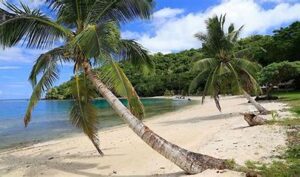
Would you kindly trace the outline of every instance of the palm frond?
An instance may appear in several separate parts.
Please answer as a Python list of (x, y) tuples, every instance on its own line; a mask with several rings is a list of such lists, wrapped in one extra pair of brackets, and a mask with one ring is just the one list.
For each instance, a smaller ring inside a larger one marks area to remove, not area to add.
[(198, 87), (200, 82), (206, 79), (208, 74), (209, 74), (209, 71), (207, 70), (203, 70), (205, 71), (200, 72), (191, 82), (189, 86), (189, 93), (191, 93), (195, 91)]
[(78, 128), (82, 129), (82, 130), (88, 137), (92, 142), (101, 156), (103, 156), (103, 152), (100, 150), (99, 145), (99, 139), (97, 135), (98, 130), (97, 127), (98, 122), (97, 115), (97, 110), (93, 104), (92, 103), (92, 99), (95, 98), (96, 93), (95, 92), (88, 84), (87, 79), (86, 81), (85, 77), (80, 79), (78, 76), (76, 76), (71, 88), (72, 89), (72, 93), (74, 100), (70, 113), (70, 120), (73, 125)]
[(263, 67), (259, 64), (243, 58), (234, 58), (230, 61), (232, 65), (236, 70), (242, 69), (247, 71), (247, 73), (251, 74), (253, 78), (254, 76), (255, 78), (255, 76), (262, 68)]
[(111, 88), (114, 89), (117, 94), (124, 97), (128, 100), (128, 106), (130, 110), (136, 117), (140, 119), (144, 118), (144, 114), (145, 114), (143, 105), (138, 96), (134, 88), (129, 80), (123, 71), (118, 64), (111, 59), (111, 60), (107, 62), (107, 64), (102, 67), (99, 76), (103, 82)]
[(231, 63), (227, 63), (227, 65), (231, 72), (233, 76), (231, 79), (231, 83), (233, 83), (236, 89), (236, 93), (240, 94), (241, 92), (242, 94), (243, 89), (242, 87), (241, 80), (238, 73), (232, 65)]
[(241, 32), (244, 27), (245, 26), (241, 26), (238, 30), (234, 31), (232, 31), (229, 33), (228, 34), (229, 41), (232, 43), (236, 43)]
[(52, 21), (38, 10), (30, 10), (28, 6), (22, 4), (22, 9), (12, 4), (7, 3), (6, 6), (9, 10), (13, 12), (14, 17), (6, 20), (0, 24), (0, 45), (6, 47), (10, 47), (15, 45), (21, 41), (21, 39), (25, 41), (22, 42), (28, 47), (41, 48), (45, 48), (53, 45), (56, 40), (63, 38), (71, 37), (72, 35), (71, 31), (56, 23)]
[(242, 81), (244, 91), (245, 90), (247, 90), (248, 94), (251, 90), (257, 95), (262, 93), (261, 87), (260, 86), (257, 81), (252, 74), (247, 71), (249, 70), (242, 69), (242, 71), (244, 74), (246, 78), (245, 77)]
[(80, 31), (82, 30), (84, 26), (84, 22), (86, 19), (90, 11), (95, 0), (46, 0), (46, 1), (49, 5), (49, 6), (52, 10), (57, 11), (57, 18), (58, 23), (60, 23), (66, 25), (70, 27), (77, 27), (77, 30)]
[(267, 52), (264, 48), (260, 47), (249, 47), (242, 49), (234, 52), (235, 59), (236, 58), (240, 58), (255, 59), (253, 58), (254, 56), (253, 51), (258, 50), (259, 50), (265, 53)]
[(110, 22), (108, 23), (100, 25), (102, 26), (90, 25), (84, 29), (86, 30), (83, 31), (74, 38), (70, 43), (74, 48), (79, 47), (81, 51), (85, 56), (87, 58), (99, 58), (102, 52), (103, 53), (116, 53), (119, 46), (120, 40), (120, 36), (118, 28), (116, 27), (114, 22)]
[(43, 72), (50, 66), (54, 63), (61, 62), (66, 62), (71, 61), (71, 54), (64, 48), (66, 47), (57, 47), (59, 48), (55, 48), (39, 56), (34, 65), (30, 74), (29, 79), (31, 81), (33, 88), (36, 84), (37, 80), (37, 76), (42, 72)]
[(40, 99), (43, 93), (52, 87), (54, 81), (58, 79), (58, 73), (59, 71), (57, 67), (57, 63), (53, 62), (51, 62), (44, 68), (43, 73), (39, 81), (34, 87), (33, 92), (30, 98), (29, 102), (24, 119), (25, 126), (27, 127), (31, 119), (32, 112), (34, 108)]
[(121, 57), (131, 62), (133, 66), (140, 67), (143, 69), (147, 70), (153, 70), (154, 68), (154, 64), (148, 54), (148, 51), (145, 49), (139, 44), (133, 40), (121, 40), (120, 50), (119, 48), (121, 55)]
[(136, 18), (146, 19), (150, 18), (153, 9), (154, 3), (154, 1), (150, 0), (96, 0), (91, 8), (86, 21), (86, 24), (95, 23), (102, 23), (107, 21), (126, 22), (130, 21)]
[(204, 103), (205, 98), (209, 91), (210, 92), (215, 92), (215, 90), (213, 90), (214, 88), (213, 86), (216, 80), (216, 76), (217, 72), (218, 71), (220, 66), (215, 67), (213, 70), (211, 70), (205, 85), (204, 91), (203, 89), (202, 103)]
[(207, 27), (207, 33), (203, 34), (204, 33), (198, 33), (195, 35), (199, 40), (203, 42), (203, 49), (204, 53), (210, 57), (213, 57), (221, 51), (231, 52), (233, 48), (233, 47), (236, 42), (243, 27), (243, 26), (239, 28), (239, 29), (235, 31), (235, 28), (233, 24), (231, 24), (226, 32), (224, 30), (225, 22), (226, 18), (226, 14), (224, 15), (219, 16), (221, 17), (215, 16), (211, 18), (210, 18), (206, 21)]
[(208, 91), (212, 94), (211, 95), (214, 99), (216, 106), (221, 113), (221, 107), (219, 102), (219, 98), (220, 88), (219, 83), (221, 79), (220, 80), (220, 76), (219, 74), (223, 72), (220, 71), (222, 67), (222, 65), (218, 65), (220, 66), (217, 66), (212, 74), (212, 78), (211, 81), (208, 86), (207, 91)]
[(200, 60), (195, 62), (193, 65), (193, 71), (200, 71), (211, 70), (217, 66), (220, 62), (215, 58), (206, 58), (204, 59), (200, 59)]

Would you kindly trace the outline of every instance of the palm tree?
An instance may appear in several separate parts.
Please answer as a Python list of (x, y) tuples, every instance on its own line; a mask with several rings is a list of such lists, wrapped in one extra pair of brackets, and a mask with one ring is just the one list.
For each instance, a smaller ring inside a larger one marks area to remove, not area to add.
[(246, 50), (234, 52), (234, 46), (235, 46), (243, 26), (236, 30), (233, 24), (229, 26), (227, 31), (225, 33), (224, 27), (226, 15), (222, 15), (219, 17), (215, 16), (207, 20), (207, 34), (199, 33), (195, 35), (199, 40), (203, 42), (203, 51), (207, 58), (199, 60), (195, 62), (193, 70), (200, 73), (195, 77), (190, 86), (190, 92), (194, 90), (198, 87), (200, 81), (206, 78), (207, 79), (203, 93), (202, 102), (203, 103), (206, 95), (211, 95), (214, 99), (217, 107), (221, 112), (221, 107), (219, 101), (219, 94), (224, 93), (228, 93), (243, 94), (257, 109), (261, 114), (265, 114), (269, 112), (254, 100), (247, 92), (252, 92), (257, 93), (261, 92), (260, 87), (255, 78), (256, 73), (261, 69), (260, 65), (244, 58), (243, 57)]
[[(33, 109), (46, 90), (50, 89), (55, 80), (59, 78), (59, 63), (74, 63), (74, 80), (72, 88), (74, 103), (70, 112), (70, 120), (74, 126), (81, 128), (97, 149), (102, 156), (103, 154), (99, 147), (99, 140), (97, 136), (97, 109), (92, 105), (92, 100), (95, 96), (94, 90), (98, 91), (108, 102), (116, 112), (142, 140), (155, 150), (165, 157), (173, 162), (186, 172), (191, 174), (198, 173), (210, 168), (225, 169), (225, 168), (232, 169), (232, 165), (228, 164), (226, 160), (214, 158), (209, 156), (188, 151), (167, 141), (148, 128), (141, 120), (144, 114), (144, 110), (139, 98), (130, 82), (120, 67), (118, 61), (122, 59), (133, 63), (136, 67), (151, 66), (152, 63), (147, 54), (146, 50), (133, 40), (125, 40), (120, 38), (119, 29), (120, 24), (136, 18), (144, 19), (148, 19), (151, 15), (154, 3), (150, 0), (47, 0), (51, 9), (52, 14), (56, 19), (47, 16), (37, 9), (32, 10), (23, 3), (21, 8), (6, 2), (6, 6), (14, 15), (14, 17), (6, 20), (0, 24), (0, 43), (4, 48), (14, 46), (21, 42), (28, 48), (46, 48), (54, 45), (59, 46), (39, 56), (34, 65), (29, 77), (33, 87), (33, 91), (24, 120), (25, 126), (30, 122)], [(129, 109), (123, 105), (111, 90), (114, 90), (118, 95), (126, 97), (129, 103)], [(93, 67), (101, 66), (101, 71), (98, 75), (93, 71)]]

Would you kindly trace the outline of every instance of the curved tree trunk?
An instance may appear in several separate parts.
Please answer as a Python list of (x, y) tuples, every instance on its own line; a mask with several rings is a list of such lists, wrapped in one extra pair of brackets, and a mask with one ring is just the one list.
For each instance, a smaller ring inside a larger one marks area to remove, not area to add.
[(108, 89), (104, 83), (102, 83), (92, 71), (90, 65), (86, 63), (85, 66), (85, 71), (88, 77), (96, 88), (99, 93), (104, 97), (116, 112), (129, 126), (139, 137), (153, 149), (174, 163), (182, 169), (189, 174), (194, 174), (199, 173), (207, 169), (233, 169), (232, 165), (228, 164), (226, 160), (222, 159), (218, 159), (213, 157), (197, 153), (191, 152), (176, 145), (169, 142), (156, 134), (146, 126), (127, 109), (112, 92)]
[(266, 115), (264, 114), (269, 114), (270, 112), (257, 102), (245, 91), (244, 92), (244, 97), (257, 109), (260, 113), (261, 114)]

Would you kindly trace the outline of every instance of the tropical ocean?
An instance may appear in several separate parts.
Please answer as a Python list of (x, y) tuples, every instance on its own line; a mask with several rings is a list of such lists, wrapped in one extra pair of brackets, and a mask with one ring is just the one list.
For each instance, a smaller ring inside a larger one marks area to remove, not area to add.
[[(23, 117), (29, 100), (0, 100), (0, 151), (7, 148), (14, 147), (24, 146), (35, 143), (53, 139), (72, 135), (75, 133), (81, 133), (81, 131), (73, 127), (69, 121), (68, 116), (72, 101), (68, 100), (64, 101), (54, 101), (44, 100), (40, 101), (36, 108), (35, 108), (32, 116), (32, 120), (28, 128), (24, 128)], [(156, 98), (146, 98), (141, 100), (145, 106), (146, 114), (146, 119), (156, 115), (176, 110), (194, 103), (189, 101), (183, 100), (162, 99)], [(99, 128), (106, 128), (122, 124), (124, 122), (115, 114), (106, 101), (101, 99), (93, 102), (99, 110)], [(126, 100), (120, 100), (126, 105)]]

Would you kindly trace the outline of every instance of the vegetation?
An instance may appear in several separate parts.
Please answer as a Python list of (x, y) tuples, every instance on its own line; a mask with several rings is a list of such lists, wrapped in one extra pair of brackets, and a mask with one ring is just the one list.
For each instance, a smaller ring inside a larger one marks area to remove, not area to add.
[(195, 36), (201, 41), (203, 46), (202, 50), (205, 58), (201, 58), (194, 63), (194, 71), (198, 71), (197, 75), (190, 85), (190, 91), (198, 87), (198, 83), (202, 81), (204, 77), (207, 79), (203, 93), (202, 104), (206, 95), (211, 95), (214, 99), (217, 107), (221, 112), (221, 107), (219, 101), (219, 94), (226, 93), (240, 94), (244, 93), (246, 98), (262, 113), (267, 113), (268, 111), (249, 96), (248, 92), (260, 93), (260, 87), (256, 80), (255, 76), (260, 69), (260, 65), (245, 59), (244, 50), (239, 51), (235, 51), (234, 48), (237, 44), (239, 35), (243, 27), (241, 26), (237, 31), (232, 23), (228, 28), (226, 32), (224, 28), (225, 20), (226, 15), (221, 15), (219, 19), (217, 16), (208, 19), (207, 24), (207, 33), (205, 34), (199, 33)]
[(279, 156), (280, 160), (276, 160), (271, 163), (266, 164), (264, 163), (248, 161), (246, 165), (250, 170), (254, 170), (258, 171), (264, 177), (270, 177), (268, 176), (277, 177), (291, 177), (300, 175), (300, 132), (300, 109), (299, 105), (300, 101), (300, 92), (294, 92), (290, 93), (276, 93), (275, 95), (279, 96), (281, 100), (287, 103), (291, 106), (291, 111), (297, 113), (295, 118), (286, 119), (282, 120), (278, 120), (274, 119), (268, 123), (280, 125), (287, 126), (287, 133), (288, 139), (287, 148), (283, 154)]
[[(195, 60), (204, 57), (203, 49), (192, 49), (186, 51), (164, 55), (160, 53), (150, 56), (151, 60), (154, 62), (155, 70), (150, 73), (145, 74), (139, 69), (125, 62), (121, 63), (120, 65), (123, 69), (125, 73), (134, 86), (138, 95), (147, 97), (152, 96), (163, 96), (166, 91), (171, 93), (184, 95), (191, 94), (201, 94), (207, 81), (207, 78), (203, 78), (203, 80), (199, 81), (197, 89), (189, 92), (189, 86), (194, 78), (196, 73), (189, 69), (193, 67)], [(249, 59), (257, 62), (263, 66), (269, 65), (275, 62), (281, 62), (285, 61), (288, 62), (299, 61), (300, 57), (294, 52), (294, 48), (297, 48), (300, 39), (299, 30), (300, 22), (294, 22), (288, 27), (275, 30), (273, 36), (263, 35), (257, 35), (244, 38), (237, 41), (237, 45), (234, 46), (235, 52), (242, 51), (244, 56)], [(68, 92), (68, 82), (55, 88), (57, 90), (49, 90), (50, 94), (45, 98), (58, 99), (67, 99), (71, 98), (70, 92)], [(280, 47), (281, 42), (282, 43), (289, 47), (278, 55), (279, 51), (276, 46)], [(282, 37), (288, 31), (292, 37), (286, 38), (287, 37)], [(260, 79), (261, 83), (266, 83), (267, 77), (264, 79)]]
[(295, 92), (282, 92), (274, 93), (274, 95), (278, 96), (280, 99), (281, 100), (288, 103), (289, 106), (291, 107), (290, 110), (298, 115), (299, 118), (300, 116), (300, 93), (297, 91), (293, 91)]
[[(13, 4), (9, 3), (3, 4), (11, 11), (12, 17), (5, 20), (0, 24), (0, 45), (4, 47), (11, 47), (17, 45), (20, 41), (29, 48), (33, 48), (42, 49), (53, 45), (56, 41), (63, 40), (60, 46), (40, 55), (33, 67), (29, 77), (33, 87), (33, 91), (24, 119), (25, 126), (27, 126), (31, 119), (32, 112), (44, 92), (51, 88), (54, 82), (59, 76), (59, 72), (58, 65), (61, 63), (70, 62), (74, 64), (74, 78), (72, 82), (67, 84), (69, 88), (67, 92), (75, 101), (72, 106), (70, 114), (70, 120), (73, 125), (82, 129), (92, 142), (100, 154), (103, 154), (99, 147), (97, 132), (97, 111), (92, 103), (92, 99), (96, 97), (95, 90), (87, 76), (87, 72), (91, 66), (91, 62), (96, 66), (100, 64), (107, 69), (102, 71), (106, 78), (100, 78), (103, 80), (120, 95), (124, 96), (128, 99), (130, 111), (138, 117), (142, 119), (144, 113), (142, 105), (134, 89), (121, 69), (115, 59), (122, 58), (127, 60), (136, 65), (144, 65), (151, 66), (151, 62), (147, 55), (147, 51), (134, 41), (121, 39), (118, 24), (137, 18), (146, 19), (150, 17), (153, 5), (152, 2), (145, 0), (132, 0), (111, 2), (106, 0), (98, 1), (65, 0), (61, 1), (48, 0), (49, 7), (57, 19), (53, 20), (38, 9), (31, 9), (23, 3), (20, 8)], [(60, 92), (54, 89), (53, 93)], [(85, 73), (80, 77), (80, 73)], [(116, 58), (109, 57), (114, 55)]]
[[(147, 54), (147, 51), (134, 41), (121, 39), (119, 27), (121, 23), (127, 22), (136, 18), (147, 19), (149, 18), (153, 9), (153, 0), (125, 0), (121, 1), (101, 0), (63, 0), (59, 1), (53, 0), (47, 0), (52, 13), (51, 16), (58, 18), (54, 20), (44, 14), (38, 9), (31, 9), (27, 6), (23, 4), (21, 8), (9, 3), (5, 4), (15, 17), (6, 20), (0, 24), (0, 45), (4, 47), (11, 47), (16, 45), (20, 42), (31, 48), (45, 48), (53, 45), (54, 43), (58, 42), (62, 45), (41, 55), (37, 60), (32, 69), (29, 79), (33, 86), (33, 92), (31, 96), (24, 120), (25, 126), (28, 126), (31, 119), (32, 110), (36, 105), (45, 91), (51, 88), (54, 82), (59, 76), (58, 64), (68, 62), (73, 64), (74, 68), (74, 78), (70, 84), (70, 90), (74, 100), (70, 113), (70, 120), (73, 125), (82, 129), (96, 148), (100, 155), (104, 155), (99, 146), (99, 140), (97, 134), (97, 110), (92, 103), (92, 99), (96, 97), (95, 90), (104, 97), (114, 110), (142, 140), (155, 150), (168, 159), (173, 162), (187, 173), (192, 174), (199, 173), (208, 169), (227, 169), (232, 167), (227, 165), (226, 161), (202, 154), (191, 152), (167, 141), (155, 133), (144, 124), (141, 120), (144, 115), (144, 109), (135, 90), (119, 64), (120, 59), (126, 60), (138, 68), (151, 67), (152, 63)], [(128, 108), (126, 108), (118, 98), (113, 94), (111, 90), (128, 100)], [(98, 74), (93, 69), (93, 67), (100, 67)]]
[(261, 72), (259, 72), (259, 80), (260, 84), (266, 86), (266, 95), (269, 97), (274, 86), (276, 86), (280, 83), (285, 81), (286, 82), (290, 80), (294, 80), (294, 88), (299, 88), (300, 76), (300, 63), (299, 61), (291, 62), (284, 61), (284, 62), (277, 63), (273, 63), (263, 68)]
[(281, 28), (272, 32), (275, 33), (271, 36), (267, 35), (256, 35), (245, 38), (240, 40), (238, 46), (236, 46), (236, 50), (247, 49), (251, 49), (247, 51), (249, 57), (261, 64), (261, 65), (266, 66), (274, 62), (291, 61), (289, 62), (296, 61), (300, 60), (299, 48), (300, 42), (300, 22), (296, 21), (289, 26), (285, 28)]

